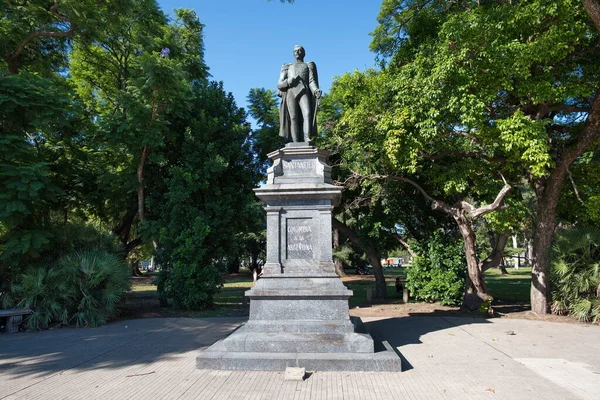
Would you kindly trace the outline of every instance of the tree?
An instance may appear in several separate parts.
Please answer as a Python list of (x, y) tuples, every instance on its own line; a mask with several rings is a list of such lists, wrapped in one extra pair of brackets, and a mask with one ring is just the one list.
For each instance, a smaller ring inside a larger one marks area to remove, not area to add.
[[(376, 125), (387, 137), (387, 152), (392, 154), (390, 159), (419, 165), (418, 161), (428, 156), (467, 157), (476, 154), (496, 164), (492, 169), (501, 169), (512, 179), (522, 175), (533, 188), (537, 198), (534, 234), (535, 260), (532, 273), (531, 303), (533, 311), (544, 314), (549, 311), (550, 284), (548, 275), (550, 246), (556, 222), (556, 209), (568, 168), (600, 138), (598, 86), (598, 3), (594, 1), (536, 1), (516, 2), (494, 1), (479, 2), (403, 1), (390, 0), (383, 3), (372, 47), (380, 56), (394, 96), (392, 110), (379, 116)], [(427, 147), (436, 141), (443, 144), (443, 148)]]
[(273, 91), (269, 89), (260, 88), (252, 88), (247, 97), (249, 107), (248, 111), (250, 116), (256, 120), (258, 128), (253, 130), (251, 138), (252, 148), (253, 152), (257, 158), (257, 164), (259, 167), (259, 172), (262, 176), (266, 176), (266, 171), (270, 163), (267, 154), (281, 147), (285, 144), (285, 139), (279, 136), (279, 114), (277, 97)]
[[(7, 68), (9, 74), (18, 74), (24, 65), (28, 70), (44, 74), (64, 67), (67, 60), (69, 46), (73, 38), (78, 35), (91, 38), (111, 24), (111, 16), (118, 15), (129, 7), (131, 2), (127, 1), (105, 0), (100, 1), (86, 0), (12, 0), (3, 2), (0, 6), (0, 12), (2, 16), (2, 27), (0, 31), (0, 52), (2, 56), (3, 67)], [(107, 23), (100, 26), (99, 21)]]

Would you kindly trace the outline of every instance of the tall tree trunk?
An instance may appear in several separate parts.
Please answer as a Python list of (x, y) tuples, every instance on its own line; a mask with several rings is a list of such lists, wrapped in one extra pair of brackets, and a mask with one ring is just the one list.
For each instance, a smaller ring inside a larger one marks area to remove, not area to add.
[(373, 268), (375, 278), (376, 290), (376, 299), (383, 299), (387, 298), (387, 292), (385, 280), (380, 260), (381, 260), (380, 254), (375, 247), (367, 243), (362, 239), (349, 227), (335, 218), (332, 218), (332, 224), (334, 229), (338, 229), (340, 233), (347, 237), (352, 243), (364, 252)]
[(526, 261), (528, 266), (532, 266), (533, 264), (534, 259), (533, 240), (531, 239), (527, 239), (526, 246)]
[(468, 274), (465, 285), (465, 293), (463, 301), (464, 306), (472, 310), (478, 309), (480, 304), (490, 298), (487, 292), (487, 288), (485, 284), (476, 251), (476, 237), (471, 222), (462, 215), (454, 217), (464, 241), (464, 246), (467, 263), (467, 270)]
[[(138, 207), (137, 203), (129, 209), (122, 218), (118, 225), (113, 228), (112, 232), (119, 237), (119, 241), (124, 248), (127, 254), (132, 249), (130, 245), (130, 234), (132, 225), (136, 215), (138, 211)], [(125, 258), (127, 255), (125, 253)]]
[[(597, 93), (593, 101), (586, 123), (582, 132), (576, 136), (575, 141), (563, 151), (561, 158), (556, 162), (556, 166), (547, 178), (539, 180), (534, 183), (537, 199), (537, 218), (534, 236), (534, 258), (532, 270), (531, 293), (531, 309), (536, 313), (541, 314), (550, 313), (550, 286), (549, 273), (550, 253), (552, 238), (556, 224), (556, 208), (563, 182), (566, 176), (568, 167), (600, 138), (600, 97)], [(600, 3), (596, 0), (583, 0), (584, 6), (596, 29), (600, 34)]]
[(563, 182), (566, 176), (566, 166), (558, 165), (546, 179), (537, 182), (536, 186), (537, 204), (536, 222), (533, 242), (534, 258), (532, 266), (530, 298), (532, 311), (539, 314), (545, 314), (550, 312), (550, 277), (549, 273), (550, 255), (552, 240), (556, 224), (556, 209), (560, 194)]
[(137, 175), (138, 187), (137, 191), (138, 201), (138, 213), (140, 221), (143, 222), (145, 221), (145, 203), (144, 194), (143, 177), (143, 173), (149, 150), (148, 146), (144, 146), (141, 151), (140, 155), (140, 159), (139, 163), (137, 167)]
[[(340, 277), (346, 276), (343, 266), (343, 262), (339, 258), (335, 257), (334, 262), (334, 266), (336, 274)], [(334, 228), (332, 232), (333, 242), (333, 248), (335, 249), (339, 248), (340, 244), (339, 233), (339, 229)]]

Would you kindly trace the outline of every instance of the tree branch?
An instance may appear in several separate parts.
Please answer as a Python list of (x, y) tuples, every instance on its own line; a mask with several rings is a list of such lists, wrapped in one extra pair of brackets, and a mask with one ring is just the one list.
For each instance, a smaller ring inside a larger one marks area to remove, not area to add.
[(501, 208), (502, 202), (504, 198), (511, 188), (511, 186), (505, 181), (505, 186), (501, 189), (493, 203), (480, 207), (468, 213), (473, 221), (474, 220), (482, 216), (497, 210)]
[[(391, 175), (385, 175), (374, 174), (366, 176), (361, 176), (365, 179), (380, 180), (388, 180), (399, 181), (403, 182), (408, 183), (417, 189), (423, 196), (427, 200), (431, 202), (433, 210), (439, 209), (448, 214), (453, 216), (457, 215), (458, 211), (456, 208), (450, 206), (444, 202), (433, 198), (417, 183), (412, 180), (408, 178), (399, 176)], [(353, 174), (360, 176), (360, 175), (353, 171)]]
[(418, 256), (411, 247), (409, 243), (404, 240), (401, 235), (397, 234), (393, 234), (392, 236), (407, 250), (412, 257), (416, 257)]
[(419, 151), (419, 155), (426, 159), (434, 160), (443, 158), (447, 157), (466, 158), (484, 159), (489, 162), (493, 162), (498, 163), (503, 166), (506, 162), (505, 158), (497, 156), (492, 157), (479, 153), (466, 153), (454, 150), (447, 150), (438, 153), (434, 155)]
[[(73, 37), (77, 28), (66, 15), (60, 14), (57, 10), (59, 5), (58, 0), (55, 0), (53, 5), (48, 10), (58, 19), (69, 23), (69, 31), (41, 31), (37, 30), (32, 32), (20, 43), (12, 54), (8, 53), (5, 57), (9, 64), (14, 64), (21, 55), (27, 45), (34, 39), (38, 37)], [(11, 73), (18, 73), (18, 67), (13, 65)], [(25, 1), (23, 5), (27, 5)]]
[(566, 170), (567, 174), (574, 190), (576, 197), (582, 205), (585, 205), (584, 201), (582, 200), (580, 196), (577, 188), (574, 181), (571, 173), (567, 165)]

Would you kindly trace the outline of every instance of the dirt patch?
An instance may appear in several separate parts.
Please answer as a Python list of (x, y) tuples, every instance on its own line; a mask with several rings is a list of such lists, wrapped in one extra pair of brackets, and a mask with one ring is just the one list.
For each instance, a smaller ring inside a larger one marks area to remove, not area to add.
[(360, 317), (379, 317), (384, 318), (410, 316), (449, 316), (479, 318), (499, 318), (520, 319), (579, 324), (586, 324), (571, 317), (551, 314), (543, 315), (539, 315), (531, 311), (528, 304), (500, 304), (494, 307), (494, 311), (493, 315), (489, 316), (479, 312), (471, 312), (455, 307), (444, 306), (438, 303), (410, 303), (405, 304), (401, 303), (397, 304), (375, 304), (358, 306), (350, 309), (350, 315)]
[[(137, 290), (130, 292), (125, 304), (121, 309), (120, 319), (154, 318), (161, 317), (185, 317), (228, 316), (248, 316), (249, 310), (248, 305), (238, 304), (222, 305), (212, 310), (207, 310), (199, 312), (180, 310), (168, 307), (160, 307), (153, 282), (156, 276), (146, 276), (142, 277), (131, 277), (132, 285), (137, 286)], [(401, 303), (397, 298), (383, 304), (361, 304), (350, 309), (350, 315), (360, 317), (379, 317), (383, 318), (409, 316), (449, 316), (487, 318), (491, 317), (478, 312), (469, 312), (456, 307), (444, 306), (438, 303), (424, 303), (410, 302), (406, 304)], [(530, 311), (529, 304), (499, 301), (494, 303), (494, 313), (492, 317), (509, 318), (568, 323), (583, 323), (571, 317), (550, 314), (546, 315), (539, 315)], [(343, 278), (343, 282), (373, 282), (373, 277), (357, 276), (350, 275)], [(224, 280), (229, 281), (248, 280), (248, 274), (224, 274)], [(386, 280), (393, 280), (393, 277), (386, 277)], [(144, 286), (148, 286), (147, 291)]]
[(132, 286), (150, 286), (155, 285), (156, 276), (152, 275), (148, 275), (144, 276), (131, 276), (130, 281)]

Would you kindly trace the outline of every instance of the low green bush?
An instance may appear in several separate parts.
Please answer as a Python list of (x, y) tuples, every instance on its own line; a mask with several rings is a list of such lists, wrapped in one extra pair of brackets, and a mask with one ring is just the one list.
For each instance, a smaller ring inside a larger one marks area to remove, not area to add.
[(466, 261), (461, 241), (436, 232), (425, 244), (416, 248), (419, 256), (414, 259), (412, 267), (408, 268), (406, 285), (415, 299), (430, 302), (438, 301), (444, 305), (456, 306), (461, 304), (464, 291), (466, 270)]
[(214, 304), (214, 297), (219, 291), (222, 284), (221, 274), (216, 266), (212, 265), (200, 266), (192, 266), (186, 267), (177, 263), (170, 268), (161, 270), (158, 281), (159, 296), (165, 303), (167, 299), (172, 301), (173, 306), (180, 309), (203, 310)]
[(129, 289), (130, 269), (122, 258), (103, 249), (89, 249), (64, 255), (51, 265), (41, 264), (24, 273), (18, 283), (13, 286), (12, 297), (18, 301), (17, 307), (31, 308), (34, 312), (28, 319), (28, 328), (34, 330), (45, 329), (54, 324), (74, 325), (78, 327), (89, 326), (93, 327), (102, 325), (117, 315), (117, 307)]
[(42, 253), (34, 265), (26, 268), (17, 275), (12, 283), (10, 293), (5, 297), (3, 306), (31, 308), (34, 312), (27, 320), (28, 328), (34, 330), (45, 329), (53, 325), (98, 326), (104, 324), (119, 313), (117, 307), (123, 299), (129, 288), (130, 269), (124, 259), (119, 246), (114, 237), (89, 225), (81, 224), (65, 224), (55, 229), (52, 235), (52, 246)]
[(600, 229), (581, 227), (580, 228), (559, 230), (555, 236), (552, 253), (551, 274), (552, 291), (553, 298), (552, 311), (557, 314), (570, 314), (582, 321), (595, 323), (600, 321)]

